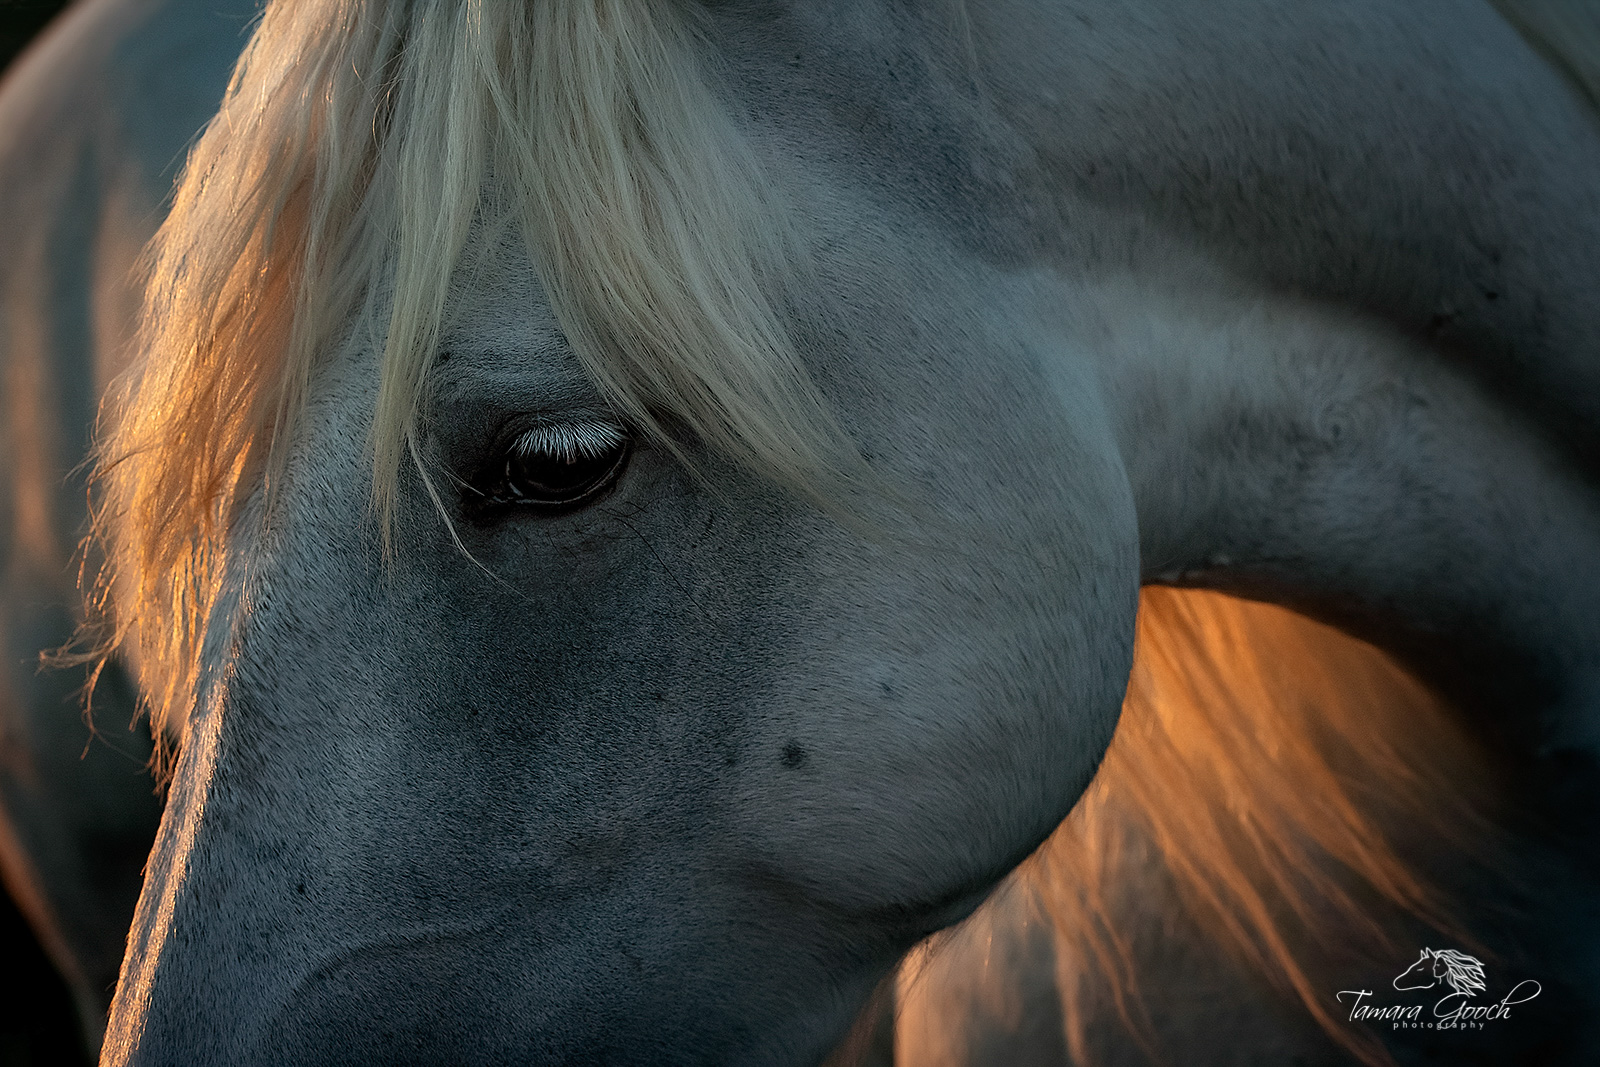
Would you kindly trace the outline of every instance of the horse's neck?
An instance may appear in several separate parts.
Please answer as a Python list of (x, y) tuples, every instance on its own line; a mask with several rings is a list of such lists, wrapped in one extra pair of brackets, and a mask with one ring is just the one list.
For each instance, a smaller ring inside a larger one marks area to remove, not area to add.
[[(1004, 135), (1027, 143), (1011, 181), (1031, 199), (1028, 220), (1061, 219), (1037, 239), (1033, 261), (1061, 280), (1052, 299), (1062, 365), (1092, 364), (1104, 385), (1137, 497), (1146, 579), (1210, 584), (1295, 604), (1371, 635), (1462, 697), (1527, 709), (1547, 701), (1575, 711), (1563, 742), (1600, 742), (1598, 631), (1591, 607), (1600, 591), (1600, 365), (1592, 357), (1600, 312), (1588, 289), (1600, 272), (1600, 128), (1583, 97), (1486, 4), (1397, 9), (1378, 0), (1316, 12), (1263, 0), (1230, 0), (1220, 5), (1041, 5), (1008, 0), (970, 7), (975, 51)], [(1460, 677), (1463, 662), (1482, 664), (1482, 677)]]
[[(1073, 325), (1064, 328), (1063, 365), (1086, 359), (1099, 370), (1137, 502), (1146, 580), (1212, 586), (1289, 602), (1357, 628), (1429, 672), (1448, 661), (1457, 677), (1434, 678), (1466, 695), (1531, 711), (1541, 698), (1573, 713), (1559, 742), (1594, 746), (1600, 631), (1592, 606), (1600, 597), (1600, 504), (1593, 485), (1530, 424), (1519, 420), (1490, 394), (1393, 329), (1363, 317), (1221, 282), (1165, 284), (1120, 280), (1090, 287), (1062, 287)], [(1459, 678), (1463, 662), (1482, 663), (1484, 677)]]
[[(1600, 205), (1592, 175), (1600, 172), (1600, 128), (1585, 97), (1486, 3), (1400, 5), (1374, 0), (1312, 8), (1270, 0), (1118, 5), (1003, 0), (970, 6), (975, 46), (999, 127), (1029, 150), (1002, 152), (1002, 136), (984, 160), (1017, 160), (1009, 182), (1035, 200), (1028, 218), (1057, 261), (1074, 270), (1087, 261), (1157, 269), (1175, 243), (1268, 290), (1335, 302), (1388, 322), (1483, 381), (1563, 440), (1593, 470), (1600, 470), (1600, 364), (1591, 357), (1600, 319), (1590, 280), (1600, 275)], [(1600, 18), (1589, 4), (1588, 23), (1600, 39)]]

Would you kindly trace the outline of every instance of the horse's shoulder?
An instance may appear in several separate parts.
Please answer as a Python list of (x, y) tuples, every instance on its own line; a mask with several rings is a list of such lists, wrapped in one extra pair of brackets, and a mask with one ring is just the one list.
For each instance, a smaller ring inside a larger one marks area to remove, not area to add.
[[(3, 448), (11, 459), (0, 472), (7, 557), (18, 540), (68, 549), (81, 519), (81, 497), (50, 488), (82, 460), (101, 389), (126, 354), (138, 300), (133, 270), (139, 251), (160, 222), (162, 204), (189, 142), (217, 107), (253, 4), (234, 0), (90, 0), (69, 10), (15, 63), (0, 86), (0, 353), (0, 410), (9, 426)], [(49, 501), (55, 505), (30, 511), (24, 500)], [(32, 533), (15, 528), (32, 521)]]
[(0, 86), (0, 217), (12, 256), (31, 239), (91, 223), (119, 196), (144, 200), (139, 225), (153, 230), (160, 206), (182, 162), (188, 143), (216, 110), (254, 5), (248, 0), (91, 0), (70, 9), (15, 63)]
[(216, 109), (230, 71), (244, 43), (255, 0), (90, 0), (67, 10), (13, 66), (0, 87), (0, 174), (9, 185), (29, 182), (34, 158), (54, 159), (82, 150), (88, 143), (111, 138), (119, 149), (151, 167), (151, 177), (171, 182), (182, 159), (183, 148)]

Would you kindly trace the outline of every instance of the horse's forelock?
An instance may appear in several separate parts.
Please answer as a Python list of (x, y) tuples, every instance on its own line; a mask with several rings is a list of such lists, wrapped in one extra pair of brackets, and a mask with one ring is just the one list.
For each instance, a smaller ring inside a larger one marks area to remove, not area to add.
[(707, 72), (704, 39), (689, 7), (644, 0), (495, 4), (456, 0), (274, 0), (245, 51), (221, 109), (194, 148), (165, 223), (148, 252), (149, 282), (137, 375), (110, 406), (97, 466), (103, 496), (96, 525), (108, 559), (99, 588), (105, 623), (98, 654), (138, 643), (141, 683), (158, 729), (178, 734), (196, 683), (202, 631), (222, 580), (220, 542), (243, 496), (264, 479), (271, 491), (316, 360), (359, 315), (378, 315), (384, 344), (372, 441), (375, 504), (386, 525), (450, 284), (490, 174), (523, 221), (538, 272), (574, 352), (613, 404), (648, 431), (666, 413), (714, 446), (785, 484), (820, 497), (855, 457), (805, 373), (767, 288), (793, 250), (781, 205)]

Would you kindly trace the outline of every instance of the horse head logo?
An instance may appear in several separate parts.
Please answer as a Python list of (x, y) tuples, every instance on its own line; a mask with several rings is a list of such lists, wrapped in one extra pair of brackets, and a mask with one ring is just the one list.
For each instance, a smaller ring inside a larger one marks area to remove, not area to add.
[(1442, 979), (1455, 994), (1469, 997), (1486, 989), (1483, 964), (1475, 958), (1455, 950), (1447, 949), (1435, 950), (1424, 948), (1417, 959), (1393, 980), (1396, 990), (1417, 990), (1434, 988)]

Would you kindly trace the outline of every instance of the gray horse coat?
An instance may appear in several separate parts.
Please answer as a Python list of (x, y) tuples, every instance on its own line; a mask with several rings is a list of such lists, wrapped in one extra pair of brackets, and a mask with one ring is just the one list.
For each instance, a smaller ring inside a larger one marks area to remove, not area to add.
[[(910, 517), (864, 536), (709, 454), (690, 475), (661, 443), (641, 438), (604, 501), (560, 520), (459, 523), (466, 557), (415, 480), (399, 517), (399, 572), (385, 572), (365, 523), (377, 352), (352, 341), (319, 365), (271, 535), (235, 546), (250, 575), (216, 625), (234, 634), (213, 705), (195, 716), (130, 943), (107, 1062), (342, 1062), (414, 1058), (552, 1062), (814, 1062), (836, 1043), (869, 991), (922, 936), (962, 918), (1062, 819), (1092, 774), (1122, 696), (1139, 582), (1201, 584), (1290, 604), (1369, 636), (1496, 728), (1574, 812), (1592, 811), (1600, 576), (1600, 302), (1600, 131), (1583, 97), (1486, 4), (1152, 3), (1130, 5), (986, 3), (967, 12), (976, 88), (936, 14), (886, 3), (722, 4), (709, 10), (731, 87), (766, 125), (768, 165), (814, 226), (819, 312), (798, 329), (809, 370), (863, 451), (911, 497)], [(70, 636), (83, 483), (73, 480), (101, 388), (128, 354), (129, 273), (184, 146), (218, 100), (240, 22), (195, 5), (87, 4), (13, 77), (0, 104), (4, 379), (5, 872), (93, 1014), (112, 973), (155, 806), (134, 763), (85, 741), (69, 699), (77, 678), (32, 671), (37, 652)], [(443, 472), (480, 466), (508, 419), (604, 410), (517, 248), (479, 237), (476, 276), (459, 279), (426, 413), (425, 460)], [(921, 1051), (926, 1060), (1041, 1053), (1026, 1032)], [(1595, 957), (1584, 916), (1562, 967), (1578, 987)], [(131, 716), (132, 694), (114, 680), (102, 692), (110, 723)], [(1596, 1039), (1579, 1032), (1562, 1049), (1579, 1063)]]

